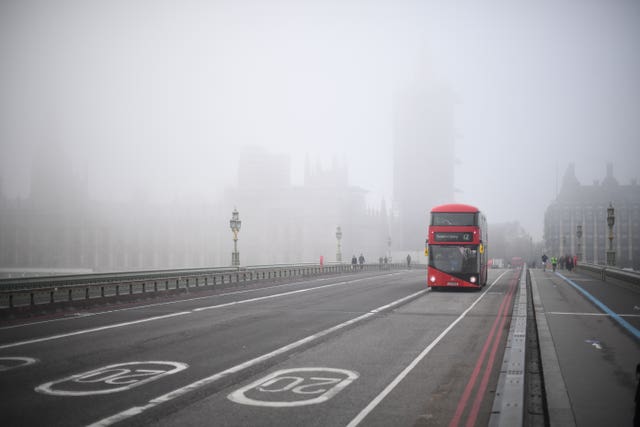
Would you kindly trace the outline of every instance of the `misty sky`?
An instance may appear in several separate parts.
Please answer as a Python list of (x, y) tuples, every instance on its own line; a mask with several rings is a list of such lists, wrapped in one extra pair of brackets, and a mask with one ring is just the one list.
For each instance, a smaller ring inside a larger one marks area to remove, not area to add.
[[(56, 144), (70, 153), (80, 174), (88, 174), (92, 198), (117, 201), (142, 194), (152, 200), (215, 198), (234, 181), (237, 159), (244, 146), (263, 146), (276, 153), (291, 153), (294, 184), (301, 184), (305, 154), (328, 165), (334, 156), (349, 162), (350, 182), (370, 191), (369, 202), (377, 206), (382, 197), (391, 202), (393, 115), (398, 93), (433, 80), (449, 86), (456, 96), (456, 173), (457, 201), (475, 204), (486, 211), (490, 222), (518, 221), (537, 239), (541, 238), (544, 213), (569, 162), (575, 162), (578, 179), (585, 185), (604, 178), (607, 162), (613, 162), (615, 176), (624, 184), (639, 176), (637, 163), (640, 158), (640, 1), (420, 1), (112, 0), (1, 0), (0, 5), (0, 168), (5, 196), (27, 197), (31, 154), (41, 144)], [(416, 188), (438, 183), (425, 167), (424, 181)]]

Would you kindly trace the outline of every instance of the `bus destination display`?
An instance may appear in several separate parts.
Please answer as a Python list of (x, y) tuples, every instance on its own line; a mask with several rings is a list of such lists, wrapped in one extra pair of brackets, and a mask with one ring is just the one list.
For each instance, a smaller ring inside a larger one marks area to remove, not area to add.
[(473, 233), (469, 232), (434, 232), (434, 240), (438, 242), (473, 242)]

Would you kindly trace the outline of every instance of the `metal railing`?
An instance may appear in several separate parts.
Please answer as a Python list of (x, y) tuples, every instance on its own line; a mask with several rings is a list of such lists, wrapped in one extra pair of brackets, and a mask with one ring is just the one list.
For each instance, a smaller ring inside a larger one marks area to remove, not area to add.
[(406, 264), (365, 264), (354, 267), (350, 264), (330, 263), (324, 265), (312, 264), (261, 265), (234, 268), (230, 267), (203, 269), (187, 269), (108, 273), (24, 278), (0, 279), (0, 317), (5, 317), (11, 311), (45, 307), (52, 304), (69, 305), (91, 302), (106, 298), (134, 298), (153, 293), (177, 293), (199, 288), (222, 288), (245, 285), (260, 281), (271, 281), (291, 277), (301, 277), (352, 272), (375, 271), (383, 269), (406, 269)]

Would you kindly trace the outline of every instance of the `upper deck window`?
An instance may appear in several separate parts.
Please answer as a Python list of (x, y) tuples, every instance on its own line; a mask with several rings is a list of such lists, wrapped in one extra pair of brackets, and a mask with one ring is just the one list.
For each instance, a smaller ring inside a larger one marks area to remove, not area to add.
[(433, 212), (431, 219), (431, 225), (438, 226), (477, 226), (477, 213), (449, 213)]

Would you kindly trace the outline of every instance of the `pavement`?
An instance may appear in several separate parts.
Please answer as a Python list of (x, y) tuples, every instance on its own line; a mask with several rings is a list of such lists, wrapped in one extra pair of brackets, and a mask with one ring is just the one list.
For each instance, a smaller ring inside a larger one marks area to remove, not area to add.
[(538, 332), (545, 391), (550, 426), (572, 426), (633, 425), (634, 400), (637, 384), (635, 373), (636, 364), (640, 362), (640, 288), (603, 281), (584, 272), (561, 270), (556, 272), (531, 269), (531, 285)]

